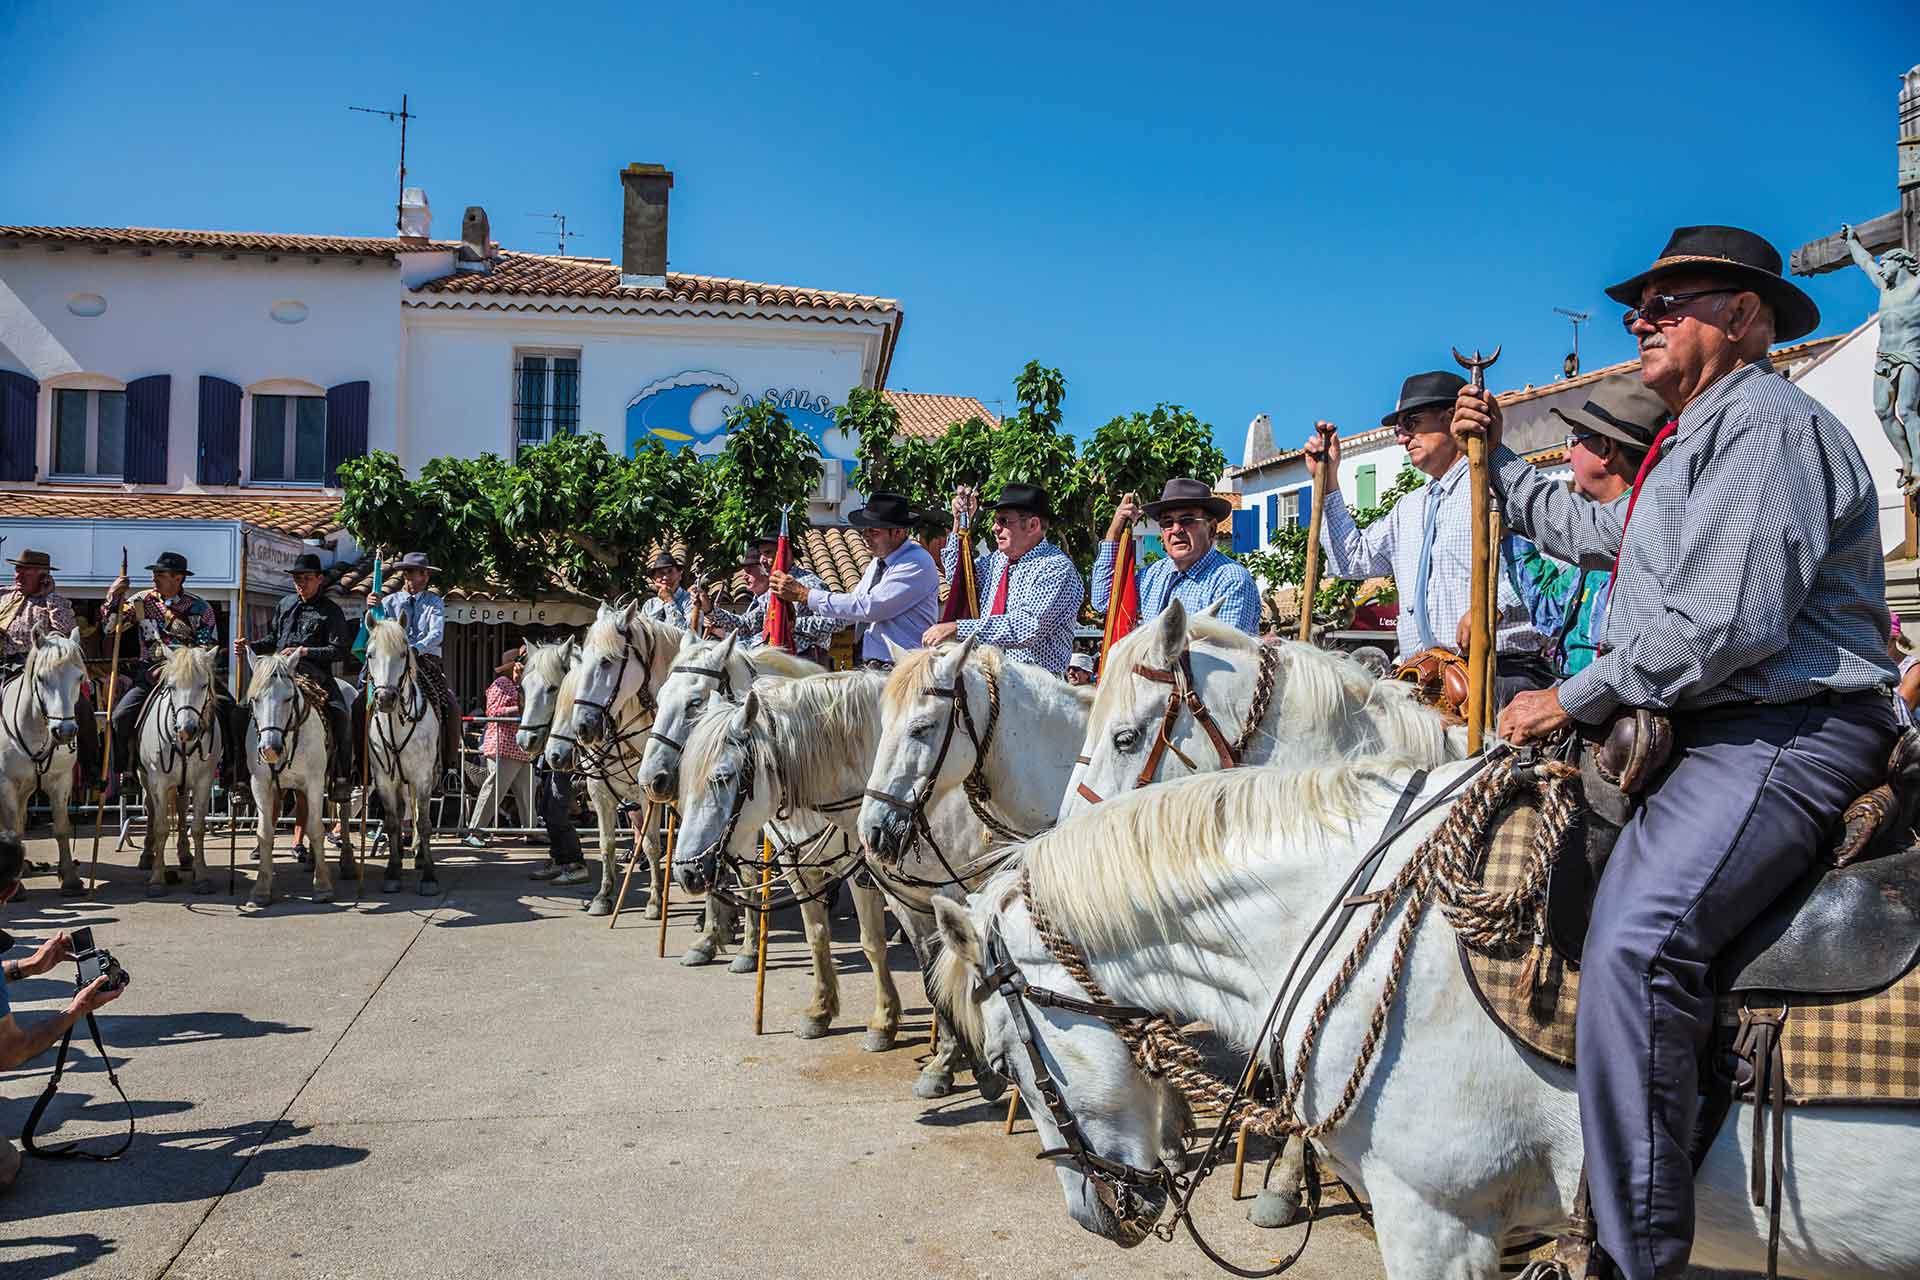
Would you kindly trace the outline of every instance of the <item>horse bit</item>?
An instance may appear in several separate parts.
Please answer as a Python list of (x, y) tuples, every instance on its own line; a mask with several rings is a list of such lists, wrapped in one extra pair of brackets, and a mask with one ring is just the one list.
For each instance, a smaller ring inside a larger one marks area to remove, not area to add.
[[(389, 728), (384, 742), (379, 741), (377, 735), (370, 735), (369, 740), (383, 759), (383, 768), (396, 775), (400, 774), (401, 759), (422, 723), (429, 701), (425, 684), (416, 667), (414, 650), (410, 646), (406, 651), (404, 666), (399, 678), (391, 685), (369, 684), (369, 696), (377, 700), (382, 693), (391, 693), (400, 704), (397, 715), (407, 727), (405, 736), (396, 743)], [(402, 697), (403, 692), (409, 688), (414, 696), (409, 700)], [(391, 717), (395, 712), (384, 712)]]

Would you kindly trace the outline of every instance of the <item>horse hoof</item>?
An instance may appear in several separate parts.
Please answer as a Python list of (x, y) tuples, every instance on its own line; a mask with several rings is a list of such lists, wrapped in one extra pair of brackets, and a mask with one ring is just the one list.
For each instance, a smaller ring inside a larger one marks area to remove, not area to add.
[(736, 974), (743, 974), (756, 972), (758, 966), (756, 953), (742, 952), (734, 956), (728, 967), (728, 972)]
[(999, 1101), (1004, 1095), (1008, 1086), (1007, 1078), (989, 1069), (976, 1068), (974, 1074), (976, 1090), (984, 1101), (991, 1103)]
[(249, 899), (242, 905), (252, 913), (264, 912), (271, 905), (271, 899), (256, 896)]
[(644, 907), (643, 918), (647, 920), (658, 921), (661, 917), (661, 909), (656, 901), (649, 900)]
[(216, 890), (214, 884), (210, 878), (198, 878), (193, 881), (192, 892), (198, 895), (210, 895)]
[(87, 892), (86, 886), (77, 880), (63, 882), (60, 887), (59, 894), (64, 897), (72, 897), (85, 896)]
[(440, 883), (436, 879), (424, 878), (418, 882), (417, 893), (422, 896), (437, 896), (441, 891)]
[(597, 896), (590, 901), (587, 907), (587, 914), (596, 917), (602, 917), (612, 915), (612, 902), (606, 897)]
[(796, 1025), (794, 1033), (797, 1038), (807, 1040), (823, 1038), (828, 1034), (830, 1027), (830, 1018), (809, 1015), (803, 1015)]
[(166, 885), (171, 886), (176, 885), (181, 881), (179, 876), (173, 869), (167, 869), (164, 873), (164, 881)]
[(711, 944), (704, 942), (697, 942), (684, 953), (680, 961), (681, 965), (688, 967), (698, 967), (712, 963), (715, 959), (715, 949)]
[(145, 887), (145, 896), (149, 898), (158, 898), (166, 896), (167, 890), (165, 885), (149, 882)]
[(923, 1071), (913, 1086), (912, 1092), (915, 1097), (924, 1100), (932, 1100), (949, 1096), (953, 1091), (953, 1076), (949, 1073)]
[(394, 894), (401, 891), (402, 883), (398, 877), (388, 877), (382, 881), (381, 891), (385, 894)]
[(1293, 1224), (1299, 1217), (1301, 1205), (1297, 1192), (1268, 1189), (1257, 1195), (1247, 1215), (1249, 1222), (1258, 1227), (1269, 1229), (1282, 1228)]
[(335, 895), (333, 890), (328, 889), (326, 890), (316, 890), (312, 896), (312, 900), (317, 903), (330, 903), (334, 901)]
[(893, 1032), (881, 1030), (868, 1030), (863, 1037), (860, 1047), (863, 1052), (876, 1053), (890, 1051), (894, 1046), (896, 1037)]

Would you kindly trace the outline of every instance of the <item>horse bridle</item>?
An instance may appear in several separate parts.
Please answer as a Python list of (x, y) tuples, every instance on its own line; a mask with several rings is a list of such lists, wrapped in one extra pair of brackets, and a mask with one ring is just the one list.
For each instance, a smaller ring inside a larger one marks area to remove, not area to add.
[[(734, 699), (731, 678), (724, 665), (718, 668), (687, 665), (674, 665), (669, 675), (687, 674), (713, 679), (721, 696), (730, 702)], [(672, 738), (658, 729), (656, 716), (655, 727), (651, 728), (647, 736), (649, 741), (658, 741), (678, 754), (684, 755), (684, 743)]]
[[(1212, 741), (1222, 770), (1238, 768), (1271, 703), (1279, 652), (1276, 646), (1262, 644), (1259, 655), (1259, 673), (1253, 702), (1239, 736), (1230, 742), (1201, 697), (1193, 674), (1190, 648), (1183, 647), (1177, 660), (1164, 668), (1135, 663), (1132, 675), (1169, 686), (1166, 701), (1156, 738), (1132, 785), (1134, 790), (1154, 782), (1165, 754), (1171, 750), (1189, 770), (1197, 772), (1199, 767), (1170, 738), (1183, 704)], [(1082, 781), (1075, 784), (1077, 793), (1092, 804), (1102, 803), (1104, 798)], [(1090, 757), (1082, 756), (1076, 761), (1082, 765), (1090, 763)]]
[(60, 745), (51, 728), (53, 719), (40, 689), (36, 671), (30, 655), (14, 679), (25, 682), (42, 722), (49, 728), (45, 749), (37, 750), (28, 746), (20, 727), (14, 717), (0, 716), (0, 725), (4, 725), (8, 737), (34, 767), (37, 779), (43, 779), (50, 768), (52, 757)]
[[(759, 766), (758, 751), (752, 732), (743, 733), (728, 732), (725, 743), (742, 751), (740, 784), (735, 789), (731, 806), (721, 832), (715, 841), (697, 852), (696, 857), (703, 863), (711, 856), (717, 865), (723, 860), (737, 869), (748, 865), (748, 861), (729, 852), (748, 802), (753, 798)], [(829, 823), (805, 843), (789, 840), (770, 825), (767, 829), (777, 835), (781, 855), (793, 854), (797, 858), (823, 847), (833, 828)], [(780, 798), (775, 808), (774, 821), (782, 821), (790, 816), (794, 808), (788, 784), (776, 769), (774, 773), (780, 784)], [(819, 806), (805, 806), (814, 812), (826, 814), (851, 808), (861, 802), (858, 795), (828, 802)], [(862, 863), (863, 859), (855, 858), (844, 875), (839, 876), (812, 897), (823, 898)], [(729, 901), (734, 901), (726, 892), (717, 888), (719, 878), (716, 873), (708, 890)], [(795, 904), (803, 901), (796, 892), (793, 898)], [(745, 903), (750, 906), (758, 907), (759, 903)]]
[[(178, 698), (179, 688), (169, 681), (166, 686), (167, 703), (162, 716), (161, 774), (171, 774), (177, 762), (184, 780), (186, 762), (210, 748), (214, 718), (215, 692), (210, 681), (205, 702), (197, 708), (188, 703), (182, 704)], [(177, 727), (180, 714), (185, 709), (193, 709), (199, 714), (199, 728), (191, 735), (182, 736)]]
[[(281, 774), (297, 753), (300, 730), (311, 714), (311, 707), (306, 694), (292, 671), (283, 669), (268, 679), (273, 680), (285, 680), (292, 692), (293, 712), (287, 725), (281, 726), (261, 719), (256, 712), (253, 699), (249, 698), (249, 710), (254, 716), (257, 732), (256, 752), (267, 766), (277, 786)], [(275, 764), (264, 759), (264, 734), (269, 731), (282, 733), (283, 746), (280, 763)]]
[[(382, 693), (391, 693), (399, 704), (398, 710), (379, 713), (389, 716), (397, 715), (406, 728), (405, 736), (396, 742), (389, 727), (385, 742), (379, 744), (371, 733), (368, 740), (384, 758), (391, 773), (400, 774), (400, 760), (419, 729), (431, 700), (416, 665), (415, 652), (410, 645), (405, 652), (405, 661), (399, 678), (392, 684), (369, 684), (369, 696), (377, 702)], [(414, 696), (410, 701), (404, 695), (409, 689)]]

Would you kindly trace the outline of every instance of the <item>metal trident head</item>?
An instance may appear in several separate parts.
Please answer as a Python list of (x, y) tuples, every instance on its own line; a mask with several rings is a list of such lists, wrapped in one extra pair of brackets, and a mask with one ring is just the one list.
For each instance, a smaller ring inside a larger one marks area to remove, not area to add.
[(1470, 384), (1477, 389), (1485, 389), (1485, 370), (1497, 362), (1501, 353), (1501, 347), (1497, 346), (1491, 354), (1483, 356), (1477, 348), (1471, 357), (1464, 355), (1455, 347), (1452, 353), (1457, 363), (1463, 368), (1469, 371)]

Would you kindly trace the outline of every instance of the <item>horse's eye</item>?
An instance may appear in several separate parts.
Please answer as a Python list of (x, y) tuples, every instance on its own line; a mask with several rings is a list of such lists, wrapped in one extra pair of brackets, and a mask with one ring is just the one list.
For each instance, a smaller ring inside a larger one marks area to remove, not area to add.
[(1141, 738), (1138, 731), (1132, 728), (1123, 728), (1114, 733), (1112, 741), (1117, 750), (1131, 751)]
[(714, 773), (711, 783), (712, 788), (716, 791), (722, 791), (731, 786), (732, 778), (732, 773), (722, 771)]
[(700, 695), (695, 695), (689, 699), (687, 705), (689, 709), (697, 709), (702, 703), (704, 698)]
[(931, 720), (921, 720), (913, 724), (909, 731), (910, 736), (916, 738), (925, 738), (931, 735), (935, 726)]

